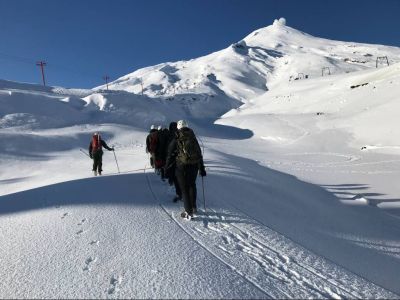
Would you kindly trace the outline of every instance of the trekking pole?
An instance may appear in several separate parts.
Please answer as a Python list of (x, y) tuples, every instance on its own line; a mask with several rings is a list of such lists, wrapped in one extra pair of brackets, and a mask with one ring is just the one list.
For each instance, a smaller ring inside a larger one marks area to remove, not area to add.
[(88, 154), (83, 150), (81, 149), (79, 150), (87, 156), (90, 157), (89, 154)]
[(114, 156), (116, 163), (118, 171), (119, 174), (120, 172), (120, 171), (116, 156), (114, 148), (113, 150)]
[(201, 138), (199, 137), (197, 138), (200, 140), (202, 151), (202, 155), (204, 156), (205, 149), (204, 144)]
[(203, 194), (204, 208), (204, 212), (206, 212), (206, 203), (205, 198), (204, 183), (204, 178), (202, 175), (202, 190)]

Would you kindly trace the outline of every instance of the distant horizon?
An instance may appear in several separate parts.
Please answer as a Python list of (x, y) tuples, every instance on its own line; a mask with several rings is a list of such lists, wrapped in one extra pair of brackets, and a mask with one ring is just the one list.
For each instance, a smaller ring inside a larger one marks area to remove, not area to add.
[(333, 4), (313, 0), (309, 1), (285, 2), (262, 0), (195, 0), (191, 1), (177, 0), (167, 2), (154, 0), (145, 2), (122, 0), (111, 2), (103, 0), (71, 1), (58, 1), (44, 0), (36, 1), (22, 0), (16, 1), (0, 0), (0, 79), (12, 81), (42, 84), (40, 68), (35, 64), (40, 61), (46, 61), (45, 72), (47, 85), (75, 88), (91, 88), (104, 84), (103, 76), (108, 75), (111, 81), (142, 68), (168, 62), (194, 59), (226, 48), (256, 30), (271, 25), (275, 19), (285, 18), (288, 26), (305, 32), (314, 36), (333, 40), (400, 47), (400, 41), (394, 32), (394, 28), (400, 28), (400, 20), (396, 15), (400, 9), (400, 1), (393, 0), (381, 1), (337, 1)]

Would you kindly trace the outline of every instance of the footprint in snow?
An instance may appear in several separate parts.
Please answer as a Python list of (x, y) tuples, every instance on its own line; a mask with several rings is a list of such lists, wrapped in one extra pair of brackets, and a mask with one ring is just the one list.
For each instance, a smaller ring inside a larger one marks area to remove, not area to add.
[(78, 236), (82, 234), (84, 231), (82, 228), (81, 231), (80, 229), (77, 233), (76, 231), (76, 235), (78, 235)]
[(122, 279), (120, 276), (114, 277), (116, 276), (112, 276), (110, 280), (110, 284), (111, 286), (107, 291), (109, 295), (110, 295), (114, 294), (117, 290), (119, 284), (121, 283)]
[(62, 219), (64, 219), (67, 215), (68, 217), (68, 213), (64, 213), (61, 218)]
[(85, 262), (85, 268), (84, 266), (83, 271), (90, 271), (90, 267), (91, 263), (96, 261), (96, 258), (95, 258), (90, 257), (86, 259)]
[(99, 244), (99, 240), (94, 240), (90, 242), (89, 245), (93, 246), (96, 245), (98, 246)]
[(86, 222), (86, 218), (85, 218), (81, 220), (77, 225), (81, 226), (82, 225)]

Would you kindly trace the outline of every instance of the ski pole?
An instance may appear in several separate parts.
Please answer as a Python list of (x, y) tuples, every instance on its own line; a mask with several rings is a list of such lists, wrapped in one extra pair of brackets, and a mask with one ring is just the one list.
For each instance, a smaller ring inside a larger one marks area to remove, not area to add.
[(114, 157), (115, 159), (118, 171), (119, 174), (120, 172), (120, 171), (116, 156), (114, 148), (113, 149)]
[(203, 194), (204, 208), (204, 212), (206, 212), (206, 203), (205, 198), (204, 183), (204, 178), (202, 175), (202, 190)]
[(83, 150), (81, 149), (79, 150), (87, 156), (90, 157), (89, 154), (88, 154)]

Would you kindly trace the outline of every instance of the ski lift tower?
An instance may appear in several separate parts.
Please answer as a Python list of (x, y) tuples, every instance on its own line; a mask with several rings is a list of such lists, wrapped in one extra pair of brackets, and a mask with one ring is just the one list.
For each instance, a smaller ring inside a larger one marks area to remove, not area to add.
[(384, 63), (386, 62), (389, 67), (389, 63), (388, 58), (387, 56), (380, 56), (382, 57), (377, 57), (376, 60), (376, 68), (378, 68), (378, 62)]

